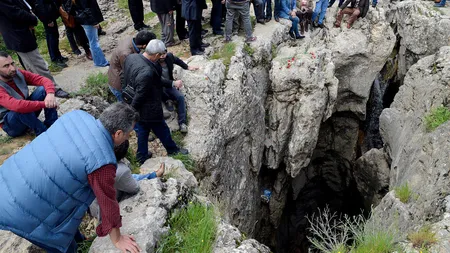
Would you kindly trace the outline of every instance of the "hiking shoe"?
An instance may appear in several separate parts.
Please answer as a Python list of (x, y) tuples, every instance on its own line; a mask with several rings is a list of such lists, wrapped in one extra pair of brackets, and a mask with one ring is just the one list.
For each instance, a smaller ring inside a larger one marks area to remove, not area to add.
[(188, 128), (186, 124), (184, 123), (182, 123), (179, 127), (179, 131), (182, 133), (187, 133), (188, 132)]
[(297, 34), (295, 38), (297, 39), (301, 39), (305, 38), (305, 36), (300, 34), (298, 36)]
[(323, 28), (325, 27), (324, 24), (318, 24), (318, 27)]
[(258, 18), (257, 23), (259, 23), (264, 25), (265, 23), (265, 19), (259, 19)]
[(175, 110), (174, 109), (173, 102), (171, 100), (167, 100), (169, 101), (166, 101), (165, 105), (167, 110), (171, 112)]
[(59, 59), (55, 61), (52, 61), (52, 65), (53, 64), (59, 67), (64, 68), (68, 67), (68, 65), (64, 62), (61, 60)]
[(57, 89), (59, 90), (56, 90), (55, 95), (56, 97), (63, 98), (69, 98), (70, 96), (70, 94), (65, 91), (61, 89)]

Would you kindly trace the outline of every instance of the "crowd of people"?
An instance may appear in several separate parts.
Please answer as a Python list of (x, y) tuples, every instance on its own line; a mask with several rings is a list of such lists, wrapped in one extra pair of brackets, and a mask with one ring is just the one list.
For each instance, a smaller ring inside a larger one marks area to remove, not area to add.
[[(170, 130), (164, 118), (163, 105), (170, 111), (174, 110), (172, 101), (176, 101), (179, 131), (187, 133), (185, 96), (180, 92), (183, 82), (174, 78), (173, 72), (175, 64), (188, 71), (197, 71), (198, 67), (190, 66), (166, 49), (179, 43), (175, 38), (175, 28), (179, 40), (189, 39), (192, 55), (202, 54), (208, 45), (202, 41), (202, 12), (207, 6), (205, 0), (151, 0), (151, 9), (157, 14), (162, 26), (162, 40), (158, 40), (143, 20), (143, 0), (129, 0), (129, 7), (135, 29), (139, 31), (136, 36), (124, 37), (113, 51), (110, 61), (106, 59), (98, 41), (100, 26), (103, 17), (96, 0), (2, 0), (0, 4), (0, 30), (8, 49), (16, 52), (24, 68), (18, 70), (13, 59), (8, 53), (0, 51), (0, 126), (10, 137), (17, 137), (31, 130), (37, 136), (34, 140), (4, 162), (0, 169), (0, 229), (11, 231), (49, 252), (76, 252), (78, 243), (86, 238), (77, 230), (82, 218), (88, 210), (102, 221), (96, 230), (98, 236), (109, 235), (113, 244), (124, 252), (139, 253), (140, 248), (132, 236), (120, 234), (121, 219), (118, 201), (123, 194), (134, 194), (140, 189), (137, 181), (161, 177), (165, 170), (164, 163), (158, 171), (144, 175), (132, 175), (129, 167), (123, 158), (129, 149), (128, 139), (132, 131), (137, 132), (137, 145), (136, 158), (142, 164), (153, 156), (148, 147), (151, 131), (155, 134), (169, 154), (189, 154), (188, 150), (178, 146), (172, 138)], [(33, 30), (40, 19), (44, 26), (51, 61), (64, 67), (67, 60), (59, 51), (58, 32), (56, 21), (59, 16), (63, 18), (66, 32), (74, 54), (82, 54), (78, 46), (83, 47), (86, 57), (99, 67), (109, 66), (108, 72), (109, 88), (118, 101), (109, 107), (96, 119), (88, 113), (79, 110), (67, 113), (58, 119), (56, 97), (68, 97), (67, 93), (58, 86), (49, 71), (46, 62), (39, 53)], [(322, 27), (327, 10), (335, 1), (317, 0), (314, 7), (313, 0), (275, 0), (273, 17), (277, 22), (281, 18), (292, 20), (292, 25), (288, 33), (294, 39), (301, 39), (311, 26)], [(250, 0), (212, 0), (211, 23), (214, 35), (223, 35), (226, 42), (230, 42), (234, 33), (242, 24), (247, 42), (255, 41), (250, 20)], [(339, 0), (339, 10), (334, 25), (339, 28), (344, 14), (350, 15), (346, 26), (350, 28), (357, 18), (364, 18), (370, 6), (369, 0)], [(272, 20), (272, 4), (270, 0), (253, 0), (257, 23), (264, 24)], [(37, 118), (43, 109), (45, 118), (43, 122)], [(37, 86), (30, 94), (29, 86)], [(445, 0), (441, 0), (437, 5), (445, 5)], [(378, 3), (373, 0), (372, 7)]]

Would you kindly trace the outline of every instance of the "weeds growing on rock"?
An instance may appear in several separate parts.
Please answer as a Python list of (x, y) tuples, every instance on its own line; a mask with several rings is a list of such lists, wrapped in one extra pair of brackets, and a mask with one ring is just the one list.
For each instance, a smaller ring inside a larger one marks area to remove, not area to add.
[(428, 249), (431, 245), (437, 242), (436, 235), (432, 230), (431, 232), (431, 227), (429, 226), (423, 226), (419, 231), (409, 234), (407, 238), (412, 243), (415, 248), (418, 248), (422, 250), (424, 249)]
[(410, 199), (412, 194), (412, 192), (408, 184), (409, 183), (406, 183), (398, 187), (395, 187), (394, 189), (396, 197), (403, 203), (407, 203)]
[(450, 110), (447, 108), (443, 106), (439, 106), (439, 107), (432, 109), (429, 114), (425, 116), (425, 120), (426, 130), (429, 132), (433, 131), (438, 127), (449, 120), (450, 118)]
[(133, 151), (131, 147), (128, 150), (125, 158), (130, 162), (131, 172), (134, 174), (139, 174), (140, 172), (140, 166), (138, 161), (137, 160), (135, 151)]
[(243, 48), (244, 52), (246, 52), (249, 56), (253, 56), (254, 52), (254, 50), (249, 44), (245, 43)]
[(227, 43), (218, 51), (213, 54), (211, 58), (214, 59), (222, 59), (224, 65), (228, 68), (231, 62), (231, 57), (235, 55), (236, 44), (232, 42), (228, 42), (230, 43)]
[(179, 153), (172, 156), (171, 156), (173, 159), (180, 160), (184, 165), (187, 170), (191, 172), (195, 172), (197, 170), (197, 166), (195, 161), (190, 154), (185, 155)]
[(86, 84), (80, 88), (82, 89), (75, 93), (75, 95), (82, 95), (97, 96), (101, 97), (107, 101), (112, 102), (116, 101), (116, 99), (112, 93), (110, 91), (108, 87), (108, 78), (106, 74), (104, 73), (98, 72), (89, 75), (86, 80)]
[(398, 248), (397, 244), (400, 238), (398, 230), (394, 228), (393, 224), (386, 226), (387, 222), (373, 216), (367, 219), (361, 215), (351, 217), (346, 215), (340, 216), (335, 213), (331, 213), (327, 207), (325, 210), (321, 211), (315, 216), (307, 217), (310, 224), (310, 231), (313, 236), (308, 236), (308, 240), (312, 243), (313, 247), (321, 252), (328, 253), (371, 253), (375, 252), (380, 253), (388, 253), (396, 251)]
[(217, 224), (215, 211), (213, 207), (208, 207), (201, 204), (195, 203), (189, 205), (185, 208), (174, 212), (168, 222), (170, 227), (169, 233), (160, 240), (160, 244), (156, 252), (159, 253), (186, 252), (207, 253), (212, 252), (212, 251), (216, 236)]
[(0, 136), (0, 144), (2, 144), (9, 143), (13, 138), (9, 136)]

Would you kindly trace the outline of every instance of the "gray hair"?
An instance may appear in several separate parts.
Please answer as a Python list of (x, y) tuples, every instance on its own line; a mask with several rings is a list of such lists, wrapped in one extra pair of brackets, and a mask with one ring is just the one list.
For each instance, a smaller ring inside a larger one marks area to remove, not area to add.
[(105, 109), (100, 116), (99, 119), (103, 125), (110, 134), (114, 134), (119, 130), (126, 132), (130, 132), (133, 128), (133, 124), (139, 121), (139, 115), (134, 108), (127, 104), (123, 102), (116, 102)]
[(152, 39), (147, 45), (145, 51), (146, 52), (150, 55), (159, 54), (157, 53), (163, 54), (167, 53), (167, 50), (165, 45), (163, 41), (156, 39)]

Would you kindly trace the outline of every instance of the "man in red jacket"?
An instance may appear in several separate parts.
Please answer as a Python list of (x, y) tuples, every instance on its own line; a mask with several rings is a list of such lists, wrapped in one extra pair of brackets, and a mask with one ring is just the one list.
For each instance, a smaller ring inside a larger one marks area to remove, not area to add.
[[(29, 129), (33, 130), (37, 136), (47, 130), (58, 118), (56, 109), (57, 105), (55, 97), (55, 88), (52, 81), (47, 78), (24, 70), (16, 69), (14, 62), (9, 54), (0, 51), (0, 125), (7, 134), (12, 137), (16, 137), (22, 135)], [(44, 109), (45, 115), (45, 121), (41, 122), (38, 117), (42, 109)], [(33, 93), (29, 94), (28, 85), (34, 86), (38, 86)]]

